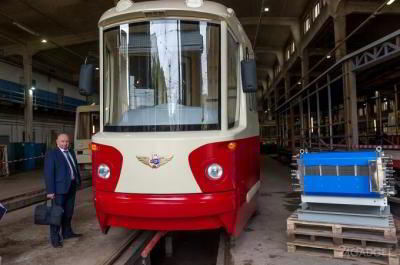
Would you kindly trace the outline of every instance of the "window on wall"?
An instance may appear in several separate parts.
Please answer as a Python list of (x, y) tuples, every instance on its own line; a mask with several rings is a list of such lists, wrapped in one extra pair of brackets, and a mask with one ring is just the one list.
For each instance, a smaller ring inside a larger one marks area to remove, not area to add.
[(239, 110), (238, 105), (239, 107), (238, 100), (239, 96), (238, 95), (239, 90), (238, 89), (238, 61), (239, 57), (238, 53), (239, 45), (232, 36), (231, 34), (228, 34), (228, 54), (227, 58), (228, 62), (228, 128), (232, 128), (238, 125), (239, 119)]
[(319, 1), (314, 5), (313, 12), (313, 16), (314, 20), (319, 16), (320, 12), (320, 3)]
[(289, 46), (286, 51), (286, 59), (289, 60), (291, 55), (291, 51)]
[(307, 16), (304, 21), (304, 33), (308, 32), (309, 28), (310, 30), (311, 25), (311, 21), (310, 16)]
[(294, 53), (295, 49), (295, 44), (293, 41), (291, 44), (291, 53)]

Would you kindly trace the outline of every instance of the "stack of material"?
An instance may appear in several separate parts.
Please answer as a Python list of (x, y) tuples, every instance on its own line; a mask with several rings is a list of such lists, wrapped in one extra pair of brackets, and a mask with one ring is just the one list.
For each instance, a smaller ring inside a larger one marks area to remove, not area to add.
[(288, 218), (287, 222), (288, 244), (288, 252), (296, 252), (303, 250), (314, 253), (322, 251), (336, 258), (343, 258), (349, 256), (353, 259), (363, 257), (374, 258), (391, 265), (398, 264), (396, 228), (387, 201), (387, 197), (395, 194), (392, 163), (390, 158), (385, 156), (379, 147), (375, 152), (332, 152), (310, 153), (302, 151), (296, 157), (297, 169), (292, 172), (295, 189), (301, 192), (301, 208)]

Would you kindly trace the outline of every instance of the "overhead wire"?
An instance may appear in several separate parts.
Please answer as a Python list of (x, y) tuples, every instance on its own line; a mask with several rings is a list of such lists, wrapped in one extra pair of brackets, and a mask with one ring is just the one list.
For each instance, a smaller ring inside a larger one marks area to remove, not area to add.
[(264, 11), (263, 12), (264, 4), (265, 0), (262, 0), (261, 3), (259, 18), (258, 22), (255, 36), (253, 44), (253, 50), (255, 50), (257, 42), (257, 40), (261, 24), (262, 20), (262, 18)]

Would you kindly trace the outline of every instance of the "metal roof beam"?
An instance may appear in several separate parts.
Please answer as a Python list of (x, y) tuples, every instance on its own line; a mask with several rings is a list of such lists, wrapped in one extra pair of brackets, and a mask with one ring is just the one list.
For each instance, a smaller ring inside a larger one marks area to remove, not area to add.
[(284, 53), (280, 48), (276, 47), (258, 47), (255, 51), (256, 54), (264, 53), (268, 53), (275, 54), (279, 65), (283, 66), (284, 62)]
[(279, 52), (283, 52), (282, 51), (280, 47), (264, 46), (262, 47), (257, 47), (255, 51), (255, 53), (268, 53), (275, 54)]
[[(370, 14), (374, 12), (381, 3), (366, 2), (356, 1), (348, 1), (343, 8), (342, 12), (346, 15), (354, 13), (358, 13), (361, 14), (366, 13)], [(393, 5), (387, 6), (379, 13), (383, 14), (387, 14), (391, 13), (393, 14), (400, 13), (400, 6), (395, 4)]]
[(21, 45), (26, 45), (24, 44), (26, 43), (21, 40), (17, 38), (11, 36), (5, 33), (1, 32), (0, 33), (0, 38), (4, 39), (11, 42)]
[[(34, 54), (41, 51), (52, 49), (69, 46), (74, 45), (91, 42), (98, 40), (98, 31), (90, 32), (79, 34), (67, 35), (59, 37), (51, 38), (47, 39), (48, 43), (41, 43), (41, 40), (39, 39), (33, 42), (26, 43), (26, 45), (30, 47)], [(11, 46), (0, 47), (0, 50), (2, 50), (4, 56), (8, 56), (22, 54), (24, 47), (20, 45), (9, 45)]]
[[(295, 17), (263, 17), (261, 20), (261, 25), (267, 25), (286, 26), (291, 26), (297, 24), (298, 24), (298, 19)], [(253, 26), (257, 25), (259, 21), (259, 17), (245, 17), (240, 19), (241, 24), (244, 26)]]
[(332, 49), (320, 48), (313, 48), (308, 50), (308, 55), (311, 56), (326, 56), (331, 50)]
[[(274, 26), (285, 26), (290, 27), (291, 32), (294, 40), (296, 44), (300, 42), (301, 38), (300, 25), (299, 20), (295, 17), (263, 17), (261, 20), (261, 26), (267, 25)], [(244, 26), (254, 26), (258, 25), (259, 21), (259, 17), (245, 17), (240, 19), (241, 24)]]

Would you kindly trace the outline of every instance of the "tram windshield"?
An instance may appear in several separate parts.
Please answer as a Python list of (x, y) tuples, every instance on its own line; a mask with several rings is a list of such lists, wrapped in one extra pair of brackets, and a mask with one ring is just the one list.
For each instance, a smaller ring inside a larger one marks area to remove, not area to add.
[(204, 21), (193, 21), (166, 19), (121, 25), (104, 31), (103, 49), (103, 105), (104, 131), (119, 132), (178, 131), (219, 130), (221, 126), (220, 104), (220, 25)]

